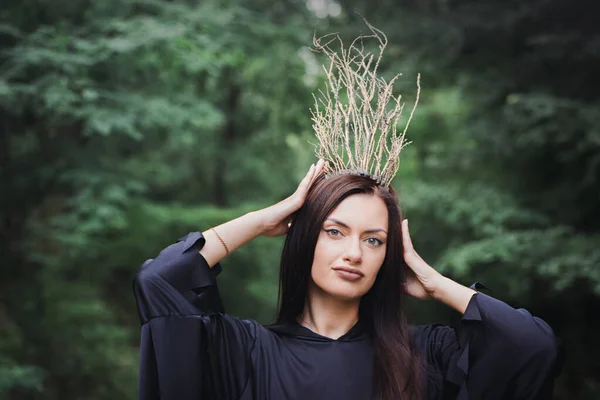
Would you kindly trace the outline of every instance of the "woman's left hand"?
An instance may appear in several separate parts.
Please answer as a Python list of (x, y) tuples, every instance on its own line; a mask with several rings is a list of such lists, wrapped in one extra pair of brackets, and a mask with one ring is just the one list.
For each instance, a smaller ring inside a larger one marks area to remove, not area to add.
[(440, 281), (445, 278), (421, 258), (414, 249), (410, 236), (408, 225), (406, 218), (402, 223), (402, 239), (404, 251), (404, 259), (407, 267), (405, 271), (406, 275), (406, 280), (404, 287), (406, 294), (419, 299), (427, 299), (432, 298), (436, 288)]

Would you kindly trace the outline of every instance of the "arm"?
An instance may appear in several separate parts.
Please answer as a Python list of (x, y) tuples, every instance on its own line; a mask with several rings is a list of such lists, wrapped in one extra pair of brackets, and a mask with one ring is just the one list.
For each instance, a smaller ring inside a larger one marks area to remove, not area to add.
[(230, 253), (263, 233), (263, 225), (261, 213), (257, 211), (249, 213), (203, 232), (203, 236), (206, 238), (206, 242), (200, 252), (204, 257), (211, 268), (227, 255), (227, 251), (220, 241), (215, 232), (216, 231), (226, 244)]
[[(161, 251), (156, 258), (146, 261), (134, 279), (133, 288), (142, 327), (140, 346), (139, 399), (189, 400), (208, 399), (239, 399), (246, 387), (249, 377), (248, 363), (256, 340), (257, 323), (231, 317), (224, 313), (215, 278), (221, 269), (218, 263), (227, 253), (214, 231), (208, 230), (204, 235), (199, 232), (192, 232)], [(231, 252), (260, 234), (273, 236), (287, 232), (290, 215), (302, 205), (309, 188), (323, 166), (321, 161), (316, 167), (312, 166), (295, 193), (286, 199), (268, 208), (244, 215), (214, 228), (222, 238)]]
[(466, 287), (450, 279), (445, 277), (426, 263), (414, 249), (410, 236), (407, 219), (402, 222), (402, 239), (404, 259), (406, 264), (406, 280), (404, 287), (406, 294), (419, 299), (435, 299), (444, 303), (464, 315), (473, 295), (478, 293), (471, 288)]
[(477, 293), (475, 290), (460, 284), (448, 278), (442, 276), (436, 283), (431, 295), (433, 299), (437, 300), (449, 306), (462, 314), (464, 314), (470, 302), (473, 295)]
[[(227, 254), (259, 235), (276, 236), (287, 232), (292, 214), (302, 206), (310, 187), (323, 168), (324, 162), (320, 160), (317, 166), (313, 165), (292, 195), (276, 204), (264, 209), (249, 213), (211, 229), (202, 234), (198, 232), (192, 232), (166, 248), (154, 259), (146, 261), (136, 276), (134, 283), (134, 290), (142, 323), (161, 315), (184, 315), (203, 314), (222, 311), (221, 301), (216, 286), (216, 276), (221, 270), (219, 262)], [(219, 238), (225, 242), (225, 247)]]
[(458, 394), (457, 399), (476, 398), (509, 398), (517, 400), (539, 400), (549, 398), (554, 380), (562, 364), (558, 340), (547, 323), (522, 309), (516, 309), (501, 301), (455, 282), (443, 276), (426, 263), (415, 251), (410, 240), (407, 221), (403, 221), (403, 236), (404, 256), (407, 266), (406, 292), (414, 297), (436, 299), (463, 314), (460, 325), (455, 329), (439, 325), (431, 325), (416, 331), (415, 339), (428, 363), (434, 365), (443, 372), (444, 379), (454, 384)]
[[(312, 165), (294, 193), (289, 197), (270, 207), (246, 214), (240, 217), (203, 232), (206, 242), (200, 252), (211, 268), (227, 255), (227, 251), (232, 252), (259, 235), (274, 236), (285, 234), (288, 230), (292, 215), (301, 207), (305, 200), (308, 190), (324, 168), (324, 161), (320, 160), (316, 165)], [(227, 248), (220, 241), (218, 235), (224, 241)]]
[(139, 389), (139, 399), (189, 400), (210, 399), (238, 399), (246, 385), (248, 377), (248, 361), (256, 339), (256, 323), (227, 316), (224, 312), (216, 281), (220, 268), (209, 268), (200, 251), (206, 240), (200, 232), (192, 232), (166, 248), (154, 259), (146, 262), (137, 275), (133, 287), (141, 322)]
[(412, 333), (416, 346), (428, 367), (439, 372), (439, 378), (429, 382), (430, 389), (440, 397), (462, 400), (473, 399), (484, 399), (545, 400), (551, 398), (555, 379), (559, 374), (564, 360), (558, 340), (554, 336), (550, 327), (542, 320), (521, 309), (515, 309), (503, 302), (479, 292), (471, 300), (460, 322), (453, 327), (437, 324), (413, 327)]

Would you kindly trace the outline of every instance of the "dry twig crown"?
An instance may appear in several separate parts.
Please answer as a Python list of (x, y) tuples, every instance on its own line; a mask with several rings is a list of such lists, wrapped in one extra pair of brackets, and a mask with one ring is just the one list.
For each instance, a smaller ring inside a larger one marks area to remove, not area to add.
[[(414, 114), (420, 96), (420, 75), (417, 76), (417, 93), (416, 100), (403, 130), (399, 132), (397, 128), (404, 106), (399, 95), (393, 95), (393, 85), (401, 74), (397, 74), (389, 82), (377, 76), (377, 70), (388, 42), (386, 35), (365, 20), (371, 34), (359, 35), (346, 50), (339, 34), (333, 33), (317, 38), (313, 37), (313, 51), (325, 54), (329, 59), (329, 66), (323, 66), (326, 76), (326, 90), (318, 90), (319, 96), (314, 95), (315, 105), (311, 112), (314, 130), (319, 142), (317, 146), (316, 155), (328, 162), (326, 168), (327, 176), (346, 173), (368, 176), (382, 186), (388, 188), (399, 167), (400, 153), (404, 147), (410, 143), (406, 139), (406, 132)], [(364, 39), (375, 39), (378, 43), (379, 53), (375, 55), (365, 50)], [(334, 43), (340, 47), (339, 52), (331, 48)]]

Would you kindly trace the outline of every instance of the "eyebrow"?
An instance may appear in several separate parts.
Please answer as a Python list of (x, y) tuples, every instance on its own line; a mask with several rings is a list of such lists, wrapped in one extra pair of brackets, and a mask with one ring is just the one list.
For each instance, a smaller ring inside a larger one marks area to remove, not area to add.
[[(341, 221), (338, 220), (333, 218), (329, 218), (325, 221), (331, 221), (339, 225), (348, 229), (350, 229), (350, 227), (346, 224)], [(363, 231), (366, 233), (370, 233), (383, 232), (387, 234), (387, 233), (385, 230), (381, 229), (370, 229)]]

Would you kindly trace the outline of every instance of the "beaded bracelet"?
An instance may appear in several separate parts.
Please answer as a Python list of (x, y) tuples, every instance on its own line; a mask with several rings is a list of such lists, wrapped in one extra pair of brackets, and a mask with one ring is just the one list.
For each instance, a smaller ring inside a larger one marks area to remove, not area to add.
[(222, 244), (226, 251), (226, 255), (229, 255), (229, 250), (226, 244), (219, 234), (218, 234), (214, 228), (211, 228), (211, 229), (215, 234), (219, 240)]

